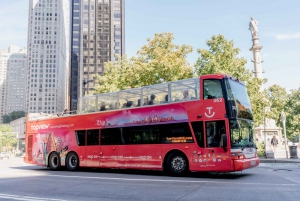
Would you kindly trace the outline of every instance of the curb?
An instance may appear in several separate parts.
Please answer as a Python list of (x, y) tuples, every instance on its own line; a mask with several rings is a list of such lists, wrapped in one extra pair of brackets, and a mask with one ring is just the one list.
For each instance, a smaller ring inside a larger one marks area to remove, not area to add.
[(299, 159), (293, 160), (295, 159), (289, 159), (285, 160), (281, 159), (260, 159), (260, 163), (300, 163), (300, 160)]

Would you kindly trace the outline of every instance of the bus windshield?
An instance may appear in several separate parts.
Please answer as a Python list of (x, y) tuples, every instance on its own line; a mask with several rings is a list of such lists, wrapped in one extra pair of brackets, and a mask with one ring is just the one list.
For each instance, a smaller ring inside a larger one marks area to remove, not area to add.
[(226, 79), (225, 82), (227, 93), (227, 97), (230, 108), (231, 109), (235, 111), (229, 116), (232, 117), (254, 120), (253, 119), (252, 109), (249, 97), (247, 92), (247, 88), (242, 84), (236, 81), (234, 81), (230, 79)]
[(253, 122), (248, 121), (244, 120), (230, 120), (230, 124), (231, 142), (231, 147), (234, 148), (254, 147), (255, 147), (253, 131)]

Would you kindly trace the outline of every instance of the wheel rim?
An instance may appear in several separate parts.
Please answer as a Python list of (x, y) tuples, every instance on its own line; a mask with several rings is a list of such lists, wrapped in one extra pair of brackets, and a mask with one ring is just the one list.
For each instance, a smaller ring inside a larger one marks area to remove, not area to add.
[(51, 163), (52, 167), (56, 168), (57, 166), (58, 168), (58, 157), (56, 156), (52, 156), (51, 159)]
[(69, 160), (69, 166), (73, 168), (75, 168), (77, 164), (77, 157), (73, 155), (72, 155)]
[(180, 172), (182, 171), (185, 170), (186, 166), (186, 162), (184, 158), (181, 156), (176, 156), (172, 159), (171, 164), (172, 167), (175, 171)]

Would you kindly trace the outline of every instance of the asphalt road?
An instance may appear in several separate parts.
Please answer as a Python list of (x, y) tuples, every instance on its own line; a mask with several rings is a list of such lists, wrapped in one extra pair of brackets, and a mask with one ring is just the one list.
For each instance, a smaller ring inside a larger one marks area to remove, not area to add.
[(165, 201), (172, 200), (223, 201), (257, 201), (259, 200), (264, 201), (268, 200), (275, 201), (300, 201), (300, 164), (262, 164), (257, 168), (246, 170), (242, 172), (221, 174), (208, 174), (192, 173), (185, 177), (173, 177), (167, 176), (160, 172), (152, 171), (135, 171), (92, 169), (81, 169), (80, 171), (70, 172), (66, 170), (58, 171), (52, 171), (43, 167), (39, 167), (23, 163), (22, 158), (13, 158), (0, 161), (0, 201), (17, 200), (56, 200), (92, 201), (133, 200), (161, 200)]

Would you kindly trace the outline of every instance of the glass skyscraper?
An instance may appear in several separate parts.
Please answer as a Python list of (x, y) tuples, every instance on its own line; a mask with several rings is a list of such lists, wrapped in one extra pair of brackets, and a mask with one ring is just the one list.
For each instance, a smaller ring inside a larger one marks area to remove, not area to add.
[(124, 26), (124, 0), (71, 0), (71, 57), (70, 80), (70, 110), (75, 111), (77, 108), (77, 102), (78, 98), (93, 92), (94, 88), (94, 81), (93, 74), (102, 74), (104, 69), (104, 63), (108, 61), (115, 61), (115, 54), (123, 55), (125, 50), (124, 44), (125, 40), (124, 33), (125, 33)]

